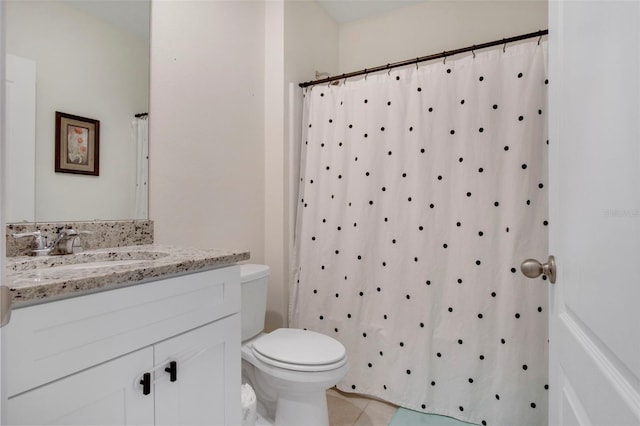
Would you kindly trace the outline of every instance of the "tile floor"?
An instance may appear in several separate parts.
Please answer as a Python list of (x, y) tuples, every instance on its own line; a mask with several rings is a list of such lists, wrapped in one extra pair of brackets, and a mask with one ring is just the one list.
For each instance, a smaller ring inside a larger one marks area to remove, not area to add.
[(342, 393), (334, 388), (327, 391), (327, 400), (329, 415), (329, 422), (331, 426), (387, 426), (395, 413), (397, 408), (395, 405), (385, 402), (373, 399), (361, 395)]

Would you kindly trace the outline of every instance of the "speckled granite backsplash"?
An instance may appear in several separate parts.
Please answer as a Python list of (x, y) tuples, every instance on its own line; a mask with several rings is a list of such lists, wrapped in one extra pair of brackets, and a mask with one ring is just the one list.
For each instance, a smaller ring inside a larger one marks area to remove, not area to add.
[(37, 223), (15, 223), (6, 225), (6, 256), (10, 257), (30, 255), (33, 237), (14, 238), (13, 234), (40, 230), (49, 242), (53, 241), (61, 229), (74, 229), (78, 231), (89, 231), (93, 233), (80, 235), (84, 250), (150, 244), (154, 243), (153, 226), (153, 221), (147, 220), (126, 220), (124, 221), (96, 221)]

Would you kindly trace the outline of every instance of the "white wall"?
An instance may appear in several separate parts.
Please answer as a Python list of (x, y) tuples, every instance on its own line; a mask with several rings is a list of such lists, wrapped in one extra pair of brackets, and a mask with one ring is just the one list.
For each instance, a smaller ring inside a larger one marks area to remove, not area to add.
[[(125, 219), (133, 217), (133, 194), (135, 171), (130, 123), (135, 113), (147, 111), (148, 105), (148, 81), (149, 53), (147, 41), (98, 20), (58, 1), (6, 1), (6, 22), (7, 52), (35, 60), (37, 65), (36, 194), (36, 221), (106, 219)], [(54, 173), (55, 110), (100, 120), (100, 177)]]
[(380, 15), (340, 25), (340, 73), (344, 73), (473, 45), (536, 31), (547, 28), (547, 2), (540, 0), (490, 1), (475, 0), (471, 1), (429, 1), (410, 6)]
[(156, 242), (207, 248), (218, 247), (251, 250), (251, 262), (264, 262), (264, 127), (264, 27), (264, 3), (260, 1), (154, 1), (151, 12), (150, 181), (150, 218), (155, 221)]
[(294, 84), (298, 88), (298, 83), (315, 79), (315, 71), (326, 72), (333, 74), (338, 72), (339, 25), (314, 1), (285, 1), (285, 82)]
[(291, 151), (290, 138), (295, 148), (300, 141), (295, 126), (300, 120), (299, 108), (292, 124), (289, 120), (290, 104), (290, 85), (299, 94), (298, 82), (313, 79), (315, 70), (336, 72), (338, 63), (338, 26), (314, 1), (266, 1), (265, 30), (265, 183), (265, 262), (271, 269), (266, 326), (268, 330), (289, 325), (287, 316), (289, 296), (288, 286), (289, 272), (289, 259), (291, 252), (292, 224), (295, 219), (292, 206), (295, 202), (292, 189), (297, 187), (297, 160), (293, 171), (290, 165), (291, 157), (297, 158), (298, 150)]
[(284, 1), (266, 1), (265, 6), (265, 100), (264, 108), (265, 126), (264, 142), (265, 146), (265, 180), (264, 184), (265, 198), (265, 263), (269, 265), (271, 270), (266, 321), (266, 328), (270, 330), (283, 326), (286, 294), (284, 262), (285, 248), (283, 242), (286, 228), (284, 205), (285, 159), (284, 142), (285, 138), (284, 117), (285, 111), (284, 82)]

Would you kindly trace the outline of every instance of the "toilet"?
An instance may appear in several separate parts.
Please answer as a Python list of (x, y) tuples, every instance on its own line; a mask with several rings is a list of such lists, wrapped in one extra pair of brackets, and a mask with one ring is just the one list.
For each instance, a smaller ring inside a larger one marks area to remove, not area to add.
[(268, 333), (263, 333), (266, 308), (269, 267), (265, 265), (245, 264), (239, 266), (241, 271), (242, 381), (251, 385), (256, 393), (258, 417), (257, 425), (296, 426), (329, 426), (326, 396), (326, 390), (339, 382), (345, 375), (349, 369), (345, 348), (340, 342), (328, 336), (313, 331), (285, 328), (281, 328)]

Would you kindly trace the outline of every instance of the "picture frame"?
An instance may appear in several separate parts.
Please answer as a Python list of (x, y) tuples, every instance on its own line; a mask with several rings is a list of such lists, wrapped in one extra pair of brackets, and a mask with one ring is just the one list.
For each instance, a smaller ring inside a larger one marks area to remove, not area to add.
[(100, 122), (97, 120), (56, 111), (55, 116), (55, 172), (60, 173), (67, 173), (99, 176), (99, 144)]

